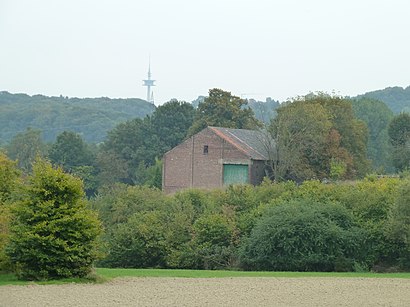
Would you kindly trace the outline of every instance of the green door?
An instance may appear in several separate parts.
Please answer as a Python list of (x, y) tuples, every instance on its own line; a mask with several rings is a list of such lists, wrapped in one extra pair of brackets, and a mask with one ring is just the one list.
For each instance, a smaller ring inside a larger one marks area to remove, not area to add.
[(224, 164), (223, 167), (223, 179), (224, 185), (248, 183), (248, 165), (230, 164)]

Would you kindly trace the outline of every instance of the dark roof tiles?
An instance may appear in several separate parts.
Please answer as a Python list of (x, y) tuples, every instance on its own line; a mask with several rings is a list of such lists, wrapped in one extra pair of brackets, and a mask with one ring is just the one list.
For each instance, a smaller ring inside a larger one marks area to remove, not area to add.
[(257, 160), (268, 160), (271, 155), (269, 152), (272, 149), (273, 141), (266, 132), (256, 130), (238, 129), (227, 128), (219, 127), (207, 127), (219, 136), (246, 154), (252, 159)]

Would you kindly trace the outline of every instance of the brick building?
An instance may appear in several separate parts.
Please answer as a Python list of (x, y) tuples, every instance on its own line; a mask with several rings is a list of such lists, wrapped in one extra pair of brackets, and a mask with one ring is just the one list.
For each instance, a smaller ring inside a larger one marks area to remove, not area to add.
[(259, 184), (265, 175), (266, 165), (269, 155), (266, 137), (263, 133), (259, 131), (240, 129), (234, 129), (215, 127), (207, 127), (166, 153), (163, 158), (163, 179), (162, 183), (165, 193), (172, 193), (185, 188), (203, 188), (207, 189), (223, 187), (225, 185), (240, 183), (249, 183), (255, 185)]

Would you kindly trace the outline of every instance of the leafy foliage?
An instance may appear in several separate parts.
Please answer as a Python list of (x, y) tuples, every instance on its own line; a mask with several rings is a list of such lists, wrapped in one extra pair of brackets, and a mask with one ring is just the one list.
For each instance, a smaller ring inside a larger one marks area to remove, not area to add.
[(233, 95), (229, 92), (214, 88), (214, 89), (209, 90), (209, 96), (205, 98), (203, 102), (199, 104), (193, 124), (189, 129), (188, 136), (191, 136), (200, 131), (208, 126), (212, 126), (243, 129), (254, 129), (260, 127), (260, 123), (254, 116), (253, 110), (247, 107), (247, 101)]
[(353, 260), (358, 253), (356, 250), (363, 246), (365, 234), (354, 227), (352, 217), (343, 206), (335, 204), (322, 204), (309, 201), (292, 201), (288, 203), (282, 203), (271, 208), (263, 218), (259, 220), (243, 247), (242, 256), (242, 261), (246, 268), (255, 270), (304, 271), (332, 271), (340, 269), (345, 270), (352, 270)]
[(390, 141), (393, 146), (393, 151), (392, 158), (393, 164), (397, 170), (402, 171), (410, 167), (410, 114), (406, 113), (401, 113), (393, 118), (388, 128), (388, 132), (390, 139)]
[(298, 98), (283, 105), (277, 109), (278, 116), (272, 121), (269, 129), (276, 144), (272, 157), (273, 176), (276, 180), (291, 179), (297, 181), (316, 178), (328, 178), (336, 173), (334, 168), (337, 164), (344, 171), (337, 173), (341, 177), (350, 178), (366, 174), (368, 167), (368, 161), (366, 155), (367, 130), (365, 124), (354, 117), (350, 101), (342, 98), (319, 94)]
[[(192, 123), (194, 110), (190, 104), (173, 100), (157, 108), (153, 114), (142, 119), (136, 119), (117, 125), (113, 130), (109, 131), (108, 136), (102, 147), (102, 155), (100, 155), (100, 161), (105, 162), (106, 158), (105, 155), (111, 158), (109, 163), (100, 163), (101, 172), (113, 173), (123, 182), (131, 184), (144, 184), (137, 177), (137, 170), (141, 165), (148, 167), (155, 164), (156, 158), (160, 158), (167, 151), (182, 141)], [(108, 168), (115, 168), (114, 170), (106, 169)], [(126, 174), (123, 173), (127, 170)]]
[(390, 218), (390, 225), (388, 233), (388, 237), (396, 243), (399, 247), (398, 256), (399, 264), (403, 267), (410, 268), (410, 180), (406, 179), (400, 186), (395, 204), (392, 210), (392, 214)]
[(89, 273), (92, 265), (97, 256), (96, 239), (100, 232), (100, 224), (95, 214), (87, 208), (83, 198), (84, 194), (81, 181), (65, 173), (60, 169), (53, 169), (50, 163), (38, 160), (33, 167), (33, 174), (30, 178), (30, 184), (26, 189), (24, 198), (14, 209), (14, 220), (11, 228), (10, 241), (7, 252), (16, 269), (18, 276), (23, 279), (41, 280), (50, 278), (83, 277)]
[(280, 105), (279, 101), (276, 101), (268, 97), (265, 102), (260, 101), (256, 101), (252, 99), (248, 99), (248, 104), (249, 108), (253, 110), (255, 117), (256, 118), (260, 121), (266, 124), (269, 124), (272, 118), (273, 119), (276, 115), (276, 110)]
[(19, 187), (21, 183), (19, 179), (20, 174), (17, 168), (16, 163), (8, 159), (4, 154), (0, 152), (0, 271), (6, 270), (10, 270), (10, 265), (9, 260), (5, 252), (5, 248), (8, 242), (9, 234), (9, 226), (11, 215), (10, 209), (12, 202), (16, 200), (18, 192)]
[(372, 161), (373, 169), (377, 170), (392, 172), (392, 167), (390, 159), (391, 151), (391, 147), (389, 143), (388, 130), (389, 124), (393, 117), (393, 112), (388, 108), (386, 104), (381, 101), (368, 98), (360, 98), (362, 99), (353, 100), (352, 104), (354, 112), (357, 118), (363, 120), (367, 125), (369, 133), (369, 140), (367, 146), (367, 152), (368, 158)]
[(65, 131), (73, 131), (82, 135), (87, 142), (97, 143), (103, 141), (108, 131), (121, 122), (137, 117), (142, 118), (150, 114), (155, 110), (152, 104), (140, 99), (110, 99), (105, 97), (97, 98), (87, 98), (49, 97), (41, 95), (30, 96), (25, 94), (12, 94), (4, 91), (0, 93), (0, 104), (2, 112), (0, 114), (0, 139), (4, 142), (11, 140), (16, 134), (20, 133), (30, 127), (43, 132), (43, 137), (46, 142), (50, 142), (55, 140), (56, 136)]
[(270, 129), (273, 138), (276, 142), (275, 151), (272, 158), (274, 175), (275, 180), (292, 179), (298, 181), (318, 176), (323, 177), (326, 171), (326, 162), (317, 160), (324, 156), (324, 152), (326, 149), (326, 140), (331, 128), (330, 116), (324, 107), (317, 104), (309, 103), (302, 101), (295, 101), (277, 109), (278, 115), (272, 122)]
[(404, 179), (371, 176), (361, 181), (324, 184), (319, 181), (306, 181), (299, 185), (292, 182), (277, 183), (266, 180), (259, 186), (230, 186), (223, 190), (206, 191), (194, 190), (182, 191), (170, 196), (164, 196), (160, 190), (144, 187), (120, 185), (109, 188), (92, 202), (94, 208), (100, 212), (106, 230), (104, 237), (106, 257), (100, 264), (109, 266), (214, 269), (232, 269), (239, 268), (265, 270), (319, 270), (323, 271), (382, 270), (407, 269), (407, 236), (407, 211), (408, 185)]
[(17, 160), (19, 168), (20, 168), (26, 172), (30, 172), (32, 168), (32, 164), (36, 158), (38, 156), (42, 157), (46, 156), (47, 150), (46, 146), (43, 141), (41, 137), (41, 131), (29, 128), (23, 133), (18, 133), (11, 141), (6, 148), (7, 154), (12, 160)]
[(359, 98), (363, 97), (382, 101), (393, 111), (394, 115), (407, 110), (410, 110), (410, 86), (405, 88), (399, 87), (390, 87), (380, 90), (369, 92), (357, 97)]
[(65, 131), (58, 135), (55, 143), (51, 147), (49, 151), (49, 157), (52, 163), (62, 166), (66, 171), (72, 171), (74, 168), (82, 166), (92, 165), (94, 159), (93, 154), (88, 146), (88, 144), (84, 142), (80, 135), (74, 132), (70, 131)]
[(135, 213), (126, 223), (119, 224), (113, 231), (108, 244), (108, 248), (109, 252), (106, 258), (101, 265), (108, 266), (129, 268), (138, 267), (151, 267), (164, 266), (166, 250), (166, 244), (164, 236), (164, 232), (163, 213), (159, 211), (150, 211), (146, 212)]

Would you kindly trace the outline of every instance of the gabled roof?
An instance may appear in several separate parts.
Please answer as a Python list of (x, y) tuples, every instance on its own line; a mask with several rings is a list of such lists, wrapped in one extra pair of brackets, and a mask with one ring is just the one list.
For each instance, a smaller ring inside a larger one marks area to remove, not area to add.
[(269, 160), (269, 158), (273, 153), (269, 154), (269, 150), (271, 150), (274, 143), (272, 139), (268, 135), (268, 133), (260, 131), (255, 130), (239, 129), (235, 129), (219, 127), (213, 127), (209, 126), (208, 128), (211, 129), (214, 133), (246, 154), (253, 160)]

